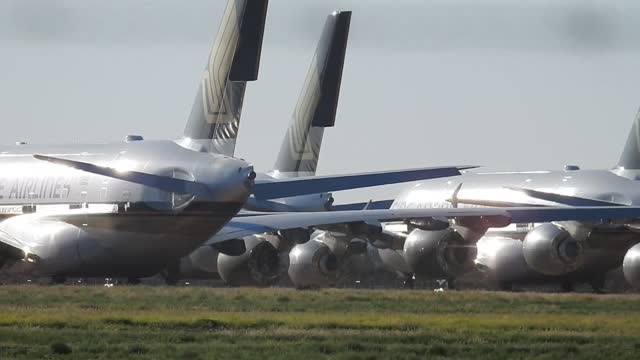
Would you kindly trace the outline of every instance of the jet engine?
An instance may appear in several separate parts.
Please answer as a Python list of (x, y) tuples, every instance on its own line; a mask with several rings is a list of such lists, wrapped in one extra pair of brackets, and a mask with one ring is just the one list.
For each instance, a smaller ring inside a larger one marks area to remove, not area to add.
[(304, 228), (295, 228), (291, 229), (278, 231), (278, 235), (284, 243), (284, 246), (288, 246), (291, 247), (297, 244), (303, 244), (310, 240), (311, 234), (311, 230)]
[(629, 249), (626, 254), (623, 261), (623, 270), (626, 281), (631, 285), (636, 288), (640, 288), (640, 244), (637, 244)]
[(242, 255), (236, 256), (227, 255), (220, 253), (217, 259), (217, 269), (220, 276), (228, 285), (235, 286), (270, 286), (274, 284), (279, 280), (280, 274), (280, 260), (278, 251), (274, 245), (261, 236), (250, 236), (243, 238), (247, 250)]
[(523, 253), (528, 266), (539, 273), (547, 275), (561, 275), (575, 270), (582, 264), (584, 255), (584, 249), (581, 242), (575, 240), (567, 230), (554, 224), (548, 223), (536, 227), (527, 234), (523, 243)]
[(296, 288), (317, 288), (330, 286), (334, 286), (338, 278), (339, 259), (334, 249), (333, 249), (319, 237), (316, 237), (303, 244), (296, 245), (289, 253), (289, 266), (288, 273), (291, 280)]
[(455, 227), (437, 231), (433, 231), (414, 229), (409, 235), (405, 241), (404, 246), (404, 258), (409, 268), (419, 276), (423, 276), (431, 278), (443, 278), (454, 277), (465, 273), (473, 269), (477, 251), (475, 245), (467, 241), (459, 229)]

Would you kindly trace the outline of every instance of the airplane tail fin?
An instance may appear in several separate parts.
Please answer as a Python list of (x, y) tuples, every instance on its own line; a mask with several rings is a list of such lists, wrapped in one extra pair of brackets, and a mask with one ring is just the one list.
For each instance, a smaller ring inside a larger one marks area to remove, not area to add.
[(247, 81), (256, 81), (258, 75), (268, 0), (229, 0), (217, 36), (201, 79), (197, 95), (184, 131), (182, 145), (197, 151), (213, 152), (233, 156), (240, 120), (246, 85)]
[(631, 170), (640, 170), (640, 110), (635, 119), (630, 132), (626, 143), (620, 158), (617, 165), (618, 169)]
[(351, 17), (351, 11), (335, 12), (328, 16), (324, 29), (309, 70), (280, 151), (274, 167), (275, 171), (292, 176), (308, 176), (315, 175), (319, 158), (324, 128), (334, 126), (338, 103)]

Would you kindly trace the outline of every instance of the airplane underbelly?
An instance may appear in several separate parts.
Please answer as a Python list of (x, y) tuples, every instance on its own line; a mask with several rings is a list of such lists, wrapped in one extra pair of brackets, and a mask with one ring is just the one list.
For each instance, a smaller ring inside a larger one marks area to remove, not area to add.
[(15, 272), (47, 276), (54, 275), (92, 277), (112, 276), (141, 277), (154, 275), (166, 268), (168, 263), (190, 253), (222, 228), (240, 209), (241, 203), (211, 204), (176, 213), (164, 211), (114, 211), (89, 213), (80, 211), (42, 217), (18, 216), (0, 223), (2, 229), (28, 246), (31, 253), (37, 255), (38, 261), (33, 262), (19, 261), (12, 266)]
[(101, 276), (107, 274), (111, 276), (130, 276), (140, 277), (151, 276), (166, 268), (169, 262), (188, 254), (207, 240), (230, 219), (226, 216), (197, 215), (165, 216), (142, 215), (137, 216), (94, 218), (91, 226), (84, 228), (79, 242), (79, 251), (82, 265), (79, 271), (83, 276)]
[(7, 273), (38, 276), (56, 274), (78, 266), (79, 262), (78, 245), (79, 229), (72, 225), (59, 221), (8, 221), (2, 223), (3, 230), (22, 241), (30, 253), (37, 255), (37, 261), (18, 260), (14, 262), (7, 268), (2, 270)]

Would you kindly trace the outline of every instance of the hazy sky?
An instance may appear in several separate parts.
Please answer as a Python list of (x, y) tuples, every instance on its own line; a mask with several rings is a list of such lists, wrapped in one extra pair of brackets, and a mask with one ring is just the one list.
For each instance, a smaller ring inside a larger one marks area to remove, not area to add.
[[(640, 103), (640, 4), (634, 0), (567, 1), (337, 0), (270, 0), (260, 76), (260, 80), (248, 86), (237, 153), (265, 171), (272, 165), (301, 87), (326, 15), (334, 9), (353, 10), (352, 28), (336, 127), (327, 131), (319, 169), (322, 174), (450, 164), (480, 164), (495, 169), (559, 169), (568, 162), (589, 168), (614, 166)], [(34, 143), (86, 142), (122, 139), (128, 133), (142, 134), (147, 138), (176, 138), (181, 134), (196, 92), (197, 85), (226, 0), (0, 0), (0, 144), (22, 140)], [(392, 196), (397, 188), (344, 194), (339, 200)]]

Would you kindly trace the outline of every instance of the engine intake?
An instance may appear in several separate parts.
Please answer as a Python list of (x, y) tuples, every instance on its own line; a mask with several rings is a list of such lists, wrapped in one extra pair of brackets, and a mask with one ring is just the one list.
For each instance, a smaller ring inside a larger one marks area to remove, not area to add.
[(418, 276), (433, 278), (455, 277), (470, 271), (474, 268), (474, 261), (477, 251), (475, 245), (468, 242), (457, 229), (452, 227), (444, 230), (436, 231), (428, 231), (416, 229), (412, 231), (405, 241), (404, 246), (404, 257), (407, 264)]
[(305, 243), (297, 245), (293, 248), (289, 254), (290, 259), (288, 273), (291, 280), (296, 288), (317, 288), (321, 287), (334, 286), (337, 280), (339, 264), (339, 258), (326, 243), (316, 239), (313, 239)]
[(629, 249), (626, 254), (623, 261), (623, 270), (626, 281), (631, 285), (637, 289), (640, 289), (640, 244), (637, 244)]
[(219, 253), (217, 265), (220, 276), (228, 285), (235, 286), (271, 286), (279, 280), (280, 274), (280, 261), (277, 249), (269, 242), (258, 236), (252, 236), (243, 238), (247, 250), (244, 254), (237, 256), (231, 256)]
[(574, 271), (582, 264), (584, 256), (584, 249), (581, 242), (575, 240), (568, 231), (561, 227), (550, 223), (546, 223), (539, 226), (530, 231), (526, 236), (523, 243), (523, 253), (528, 266), (537, 272), (547, 275), (562, 275)]

